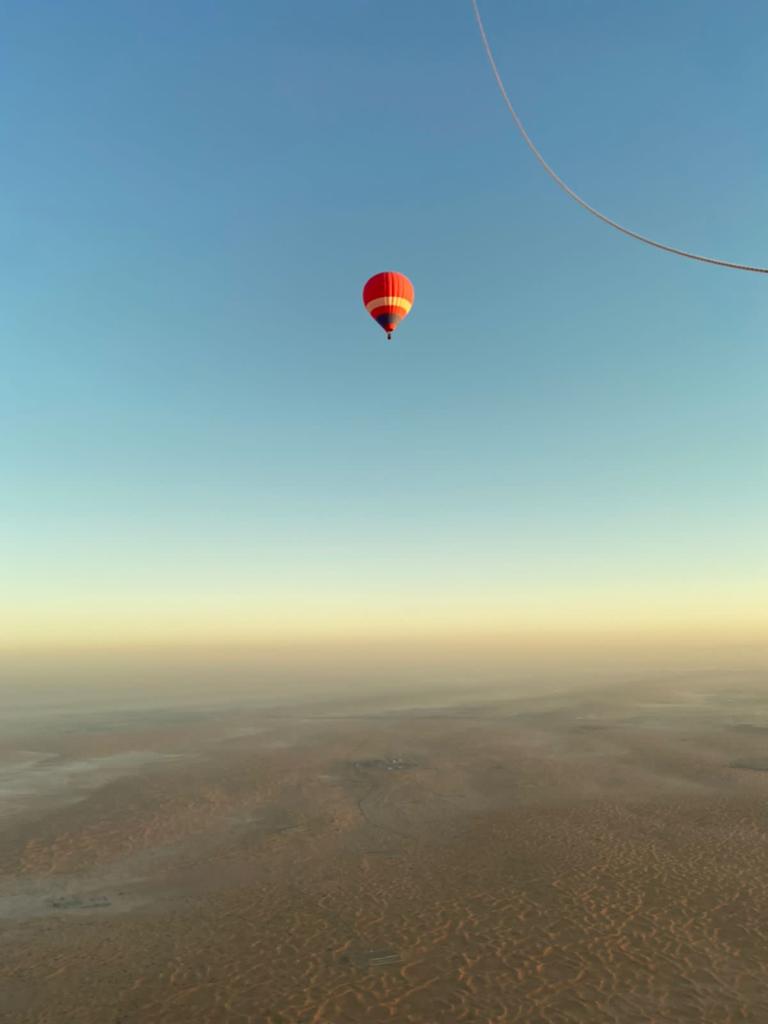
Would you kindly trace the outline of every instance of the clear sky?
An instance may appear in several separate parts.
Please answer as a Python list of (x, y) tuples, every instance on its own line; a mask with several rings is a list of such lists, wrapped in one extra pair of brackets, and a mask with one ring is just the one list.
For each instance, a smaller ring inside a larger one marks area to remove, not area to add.
[[(266, 638), (661, 628), (757, 631), (766, 608), (768, 278), (695, 265), (632, 243), (594, 221), (557, 191), (516, 136), (484, 60), (468, 0), (137, 2), (7, 0), (0, 43), (0, 334), (1, 576), (3, 645), (260, 640)], [(514, 102), (549, 161), (587, 199), (631, 226), (682, 247), (744, 262), (768, 263), (768, 9), (764, 2), (565, 0), (482, 0), (487, 26)], [(415, 308), (390, 345), (360, 305), (362, 282), (383, 268), (403, 270), (416, 284)]]

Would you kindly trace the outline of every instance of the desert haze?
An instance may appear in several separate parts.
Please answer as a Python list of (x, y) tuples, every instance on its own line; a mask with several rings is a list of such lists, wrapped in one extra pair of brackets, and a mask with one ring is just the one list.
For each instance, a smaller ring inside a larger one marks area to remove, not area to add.
[(400, 1024), (601, 1024), (764, 1023), (768, 1018), (768, 711), (764, 678), (682, 674), (651, 683), (525, 696), (509, 693), (478, 699), (333, 700), (87, 710), (82, 708), (8, 717), (0, 734), (0, 928), (2, 935), (0, 1019), (6, 1024), (358, 1024), (396, 1021)]

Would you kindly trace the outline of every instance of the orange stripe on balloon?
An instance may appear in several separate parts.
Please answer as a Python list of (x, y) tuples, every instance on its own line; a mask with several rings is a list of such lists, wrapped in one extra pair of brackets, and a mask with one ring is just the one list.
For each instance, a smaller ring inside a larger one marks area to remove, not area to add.
[(385, 307), (391, 308), (399, 312), (403, 311), (407, 314), (412, 307), (412, 302), (405, 297), (393, 295), (389, 295), (384, 297), (372, 299), (366, 303), (366, 309), (370, 314), (375, 310)]

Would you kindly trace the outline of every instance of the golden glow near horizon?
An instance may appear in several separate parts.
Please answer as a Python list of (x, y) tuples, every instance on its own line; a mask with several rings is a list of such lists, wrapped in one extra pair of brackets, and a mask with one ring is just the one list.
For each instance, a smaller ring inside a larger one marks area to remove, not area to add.
[(269, 596), (201, 587), (198, 593), (158, 592), (147, 597), (117, 589), (95, 596), (85, 593), (35, 600), (33, 596), (0, 604), (0, 648), (70, 645), (79, 647), (152, 643), (193, 644), (291, 643), (317, 640), (352, 641), (356, 639), (417, 638), (437, 642), (461, 638), (478, 641), (495, 637), (538, 637), (543, 644), (547, 637), (589, 637), (618, 635), (640, 631), (661, 636), (679, 633), (716, 637), (759, 636), (765, 631), (768, 597), (759, 585), (721, 588), (712, 594), (699, 587), (635, 587), (531, 588), (515, 593), (498, 588), (485, 590), (380, 592), (350, 594), (342, 590), (315, 595), (283, 593)]

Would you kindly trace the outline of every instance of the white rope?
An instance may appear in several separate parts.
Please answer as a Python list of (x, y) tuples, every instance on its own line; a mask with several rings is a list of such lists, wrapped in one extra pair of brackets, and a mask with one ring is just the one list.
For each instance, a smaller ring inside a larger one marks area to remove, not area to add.
[(502, 97), (516, 125), (529, 148), (547, 173), (563, 191), (590, 213), (597, 218), (625, 235), (658, 249), (683, 257), (701, 262), (738, 270), (764, 274), (768, 274), (768, 268), (735, 263), (697, 254), (664, 244), (629, 229), (616, 222), (590, 205), (565, 183), (546, 161), (532, 140), (525, 128), (510, 99), (495, 60), (484, 26), (477, 0), (471, 0), (472, 6), (488, 61)]

